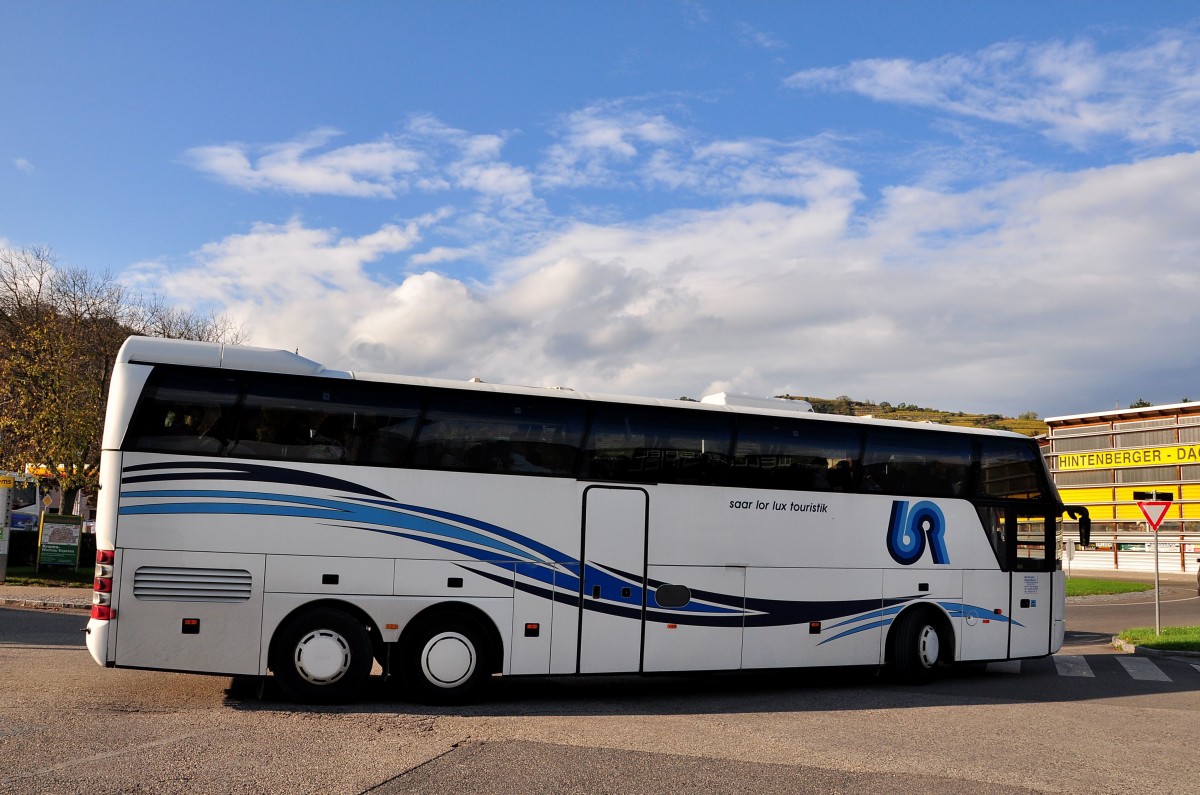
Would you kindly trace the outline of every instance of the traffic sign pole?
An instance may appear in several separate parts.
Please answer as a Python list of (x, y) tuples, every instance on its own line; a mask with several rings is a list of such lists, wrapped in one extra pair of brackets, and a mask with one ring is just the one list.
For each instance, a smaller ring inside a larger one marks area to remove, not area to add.
[(1154, 534), (1154, 582), (1155, 604), (1155, 632), (1156, 636), (1161, 634), (1161, 606), (1159, 560), (1159, 529), (1171, 506), (1174, 495), (1170, 492), (1161, 492), (1157, 491), (1147, 492), (1133, 492), (1133, 496)]
[(1154, 538), (1154, 560), (1155, 582), (1155, 632), (1156, 636), (1161, 635), (1161, 608), (1159, 562), (1159, 535), (1155, 527)]
[(11, 534), (11, 518), (12, 490), (15, 484), (14, 479), (9, 475), (0, 476), (0, 583), (6, 582), (6, 573), (8, 552)]

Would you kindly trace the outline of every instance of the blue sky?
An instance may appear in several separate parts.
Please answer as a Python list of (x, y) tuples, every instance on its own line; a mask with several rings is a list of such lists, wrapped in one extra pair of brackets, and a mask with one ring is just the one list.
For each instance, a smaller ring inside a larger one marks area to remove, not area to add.
[(1200, 291), (1196, 265), (1200, 247), (1200, 12), (1176, 3), (407, 3), (51, 4), (17, 1), (1, 4), (0, 247), (50, 246), (63, 264), (111, 271), (136, 289), (200, 311), (221, 310), (243, 324), (255, 344), (292, 348), (335, 367), (676, 397), (714, 391), (838, 395), (966, 410), (1053, 415), (1200, 396), (1191, 308)]

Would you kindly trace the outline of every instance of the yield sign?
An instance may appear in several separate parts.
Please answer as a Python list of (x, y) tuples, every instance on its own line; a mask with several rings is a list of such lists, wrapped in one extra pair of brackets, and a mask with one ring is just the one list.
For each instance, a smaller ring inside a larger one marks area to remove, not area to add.
[(1151, 501), (1139, 501), (1137, 504), (1147, 521), (1156, 533), (1164, 519), (1166, 514), (1172, 503), (1171, 502)]

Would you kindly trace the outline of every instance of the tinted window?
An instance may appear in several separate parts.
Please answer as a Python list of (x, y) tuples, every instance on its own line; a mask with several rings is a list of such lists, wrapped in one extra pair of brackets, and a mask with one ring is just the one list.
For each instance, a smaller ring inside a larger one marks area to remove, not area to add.
[(1027, 499), (1039, 499), (1043, 497), (1040, 474), (1043, 469), (1041, 457), (1034, 444), (1013, 439), (996, 439), (986, 438), (982, 440), (980, 479), (977, 491), (979, 495), (994, 498)]
[(850, 491), (853, 487), (853, 475), (861, 443), (861, 432), (851, 425), (763, 418), (743, 418), (739, 423), (737, 442), (730, 474), (730, 484), (755, 488), (786, 489), (825, 491)]
[(399, 387), (387, 387), (332, 379), (281, 379), (277, 377), (251, 377), (239, 415), (236, 429), (230, 435), (230, 455), (244, 457), (391, 465), (403, 464), (419, 412), (419, 400), (416, 394)]
[(176, 452), (206, 455), (221, 455), (224, 451), (229, 425), (241, 388), (240, 378), (232, 374), (202, 370), (176, 370), (157, 368), (149, 380), (126, 437), (124, 448), (150, 452)]
[(948, 433), (875, 428), (868, 431), (863, 461), (862, 491), (901, 495), (936, 496), (962, 496), (966, 493), (971, 461), (971, 438)]
[(586, 478), (642, 482), (665, 482), (699, 484), (717, 484), (722, 482), (729, 466), (732, 423), (725, 415), (686, 411), (674, 412), (644, 408), (601, 405), (596, 410), (586, 452), (582, 476)]
[(420, 467), (459, 470), (561, 476), (573, 476), (584, 427), (585, 407), (573, 401), (546, 400), (506, 394), (469, 395), (441, 392), (432, 396), (414, 451), (412, 465)]

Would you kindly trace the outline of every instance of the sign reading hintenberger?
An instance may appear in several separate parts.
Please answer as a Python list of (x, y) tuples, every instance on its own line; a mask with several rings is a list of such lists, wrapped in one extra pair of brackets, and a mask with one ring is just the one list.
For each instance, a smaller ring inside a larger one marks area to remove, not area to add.
[(1200, 445), (1175, 445), (1166, 447), (1134, 448), (1057, 454), (1057, 470), (1075, 470), (1194, 464), (1200, 464)]

